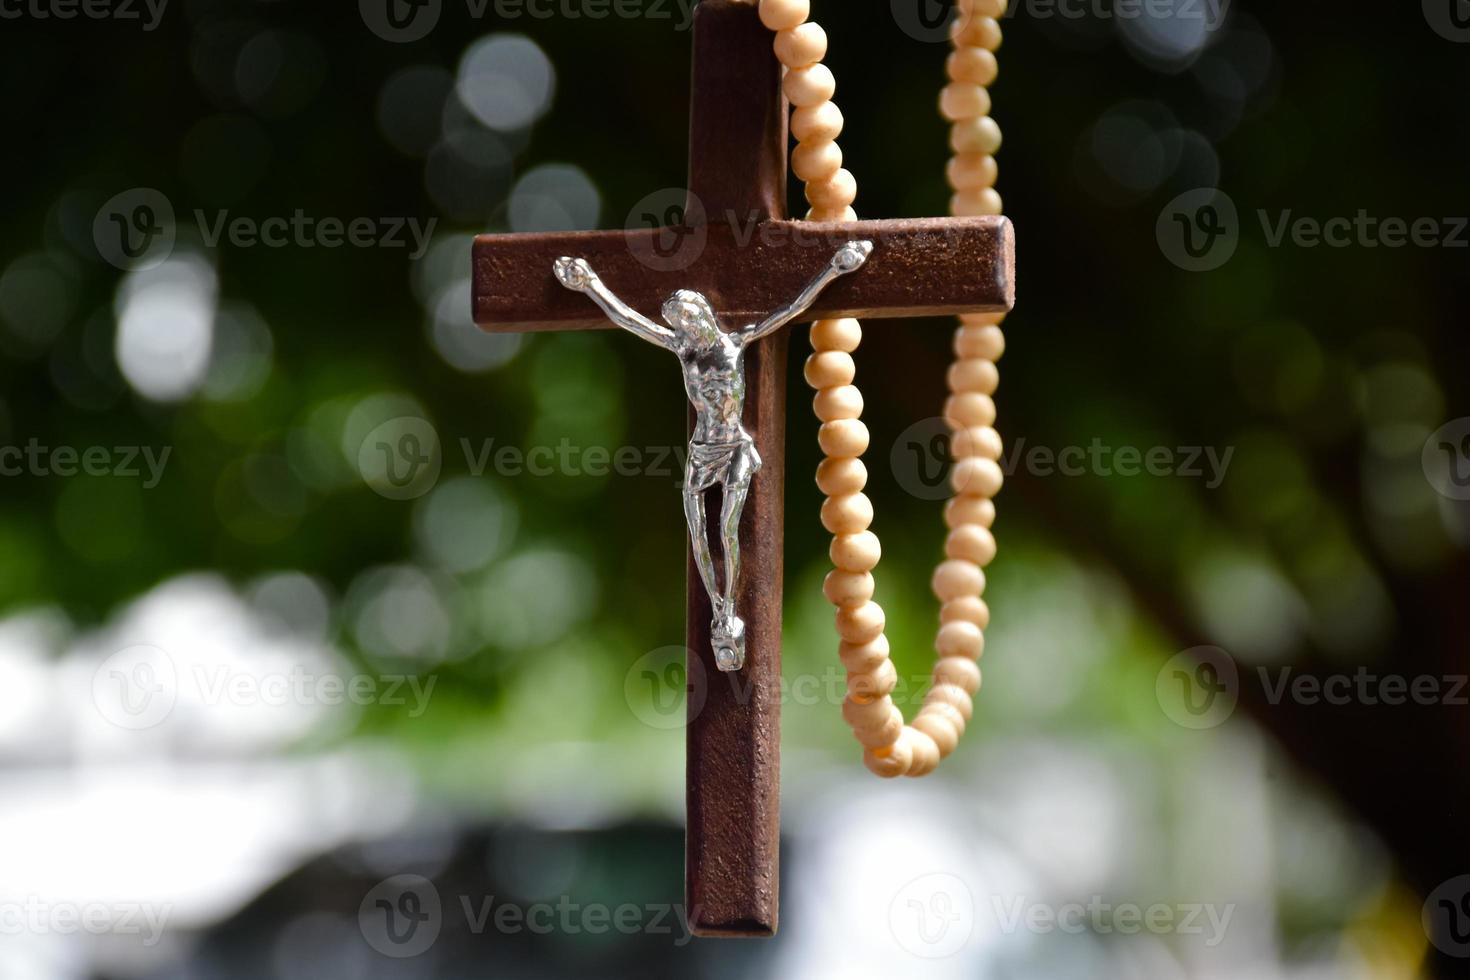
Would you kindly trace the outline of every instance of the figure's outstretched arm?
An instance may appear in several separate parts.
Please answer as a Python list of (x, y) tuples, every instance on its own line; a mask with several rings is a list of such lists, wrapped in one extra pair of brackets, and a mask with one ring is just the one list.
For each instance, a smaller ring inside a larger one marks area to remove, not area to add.
[(760, 339), (800, 317), (812, 305), (823, 290), (839, 277), (856, 271), (864, 265), (873, 249), (872, 241), (854, 241), (843, 245), (824, 268), (803, 290), (794, 302), (772, 314), (764, 320), (744, 328), (738, 332), (742, 342), (747, 343)]
[(566, 288), (586, 294), (598, 304), (613, 323), (649, 342), (670, 349), (675, 336), (673, 332), (642, 316), (613, 294), (597, 275), (586, 260), (580, 258), (560, 257), (554, 264), (554, 272), (559, 282)]

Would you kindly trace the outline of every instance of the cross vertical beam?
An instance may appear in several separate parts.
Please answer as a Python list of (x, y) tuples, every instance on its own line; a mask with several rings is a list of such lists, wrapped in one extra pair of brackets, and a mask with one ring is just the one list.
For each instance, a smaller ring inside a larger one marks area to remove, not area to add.
[[(733, 675), (717, 671), (710, 641), (711, 606), (691, 554), (687, 574), (687, 648), (700, 667), (688, 670), (691, 681), (708, 687), (703, 702), (693, 697), (687, 732), (686, 779), (686, 906), (693, 931), (701, 936), (771, 936), (777, 929), (779, 892), (780, 640), (782, 623), (785, 456), (785, 384), (789, 333), (783, 329), (747, 350), (745, 424), (764, 463), (752, 484), (741, 524), (742, 567), (735, 604), (747, 627), (746, 665)], [(722, 0), (705, 0), (697, 7), (694, 25), (688, 220), (715, 225), (786, 218), (787, 104), (781, 90), (781, 67), (772, 50), (772, 34), (760, 23), (754, 5)], [(718, 525), (720, 507), (711, 499), (708, 512), (712, 530)]]

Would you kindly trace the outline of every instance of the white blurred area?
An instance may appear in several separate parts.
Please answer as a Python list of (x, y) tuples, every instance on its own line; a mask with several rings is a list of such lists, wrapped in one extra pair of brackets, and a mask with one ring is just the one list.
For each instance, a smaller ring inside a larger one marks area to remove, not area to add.
[[(409, 768), (395, 753), (368, 742), (345, 747), (300, 748), (338, 732), (354, 720), (352, 707), (248, 693), (251, 683), (291, 674), (348, 676), (353, 672), (324, 641), (325, 597), (306, 576), (288, 574), (264, 578), (243, 595), (214, 575), (194, 575), (166, 582), (122, 609), (99, 631), (74, 634), (60, 614), (37, 610), (0, 620), (0, 679), (8, 706), (0, 721), (0, 903), (8, 912), (39, 903), (48, 909), (106, 907), (112, 931), (6, 930), (0, 945), (0, 975), (9, 980), (63, 980), (105, 967), (121, 976), (156, 968), (186, 951), (188, 934), (229, 916), (303, 861), (347, 842), (376, 839), (400, 829), (412, 814), (418, 798)], [(171, 710), (161, 719), (143, 714), (132, 724), (105, 692), (117, 653), (141, 644), (165, 652), (175, 674)], [(138, 905), (167, 924), (160, 943), (127, 931), (127, 920)], [(217, 694), (224, 679), (239, 686), (234, 696)]]

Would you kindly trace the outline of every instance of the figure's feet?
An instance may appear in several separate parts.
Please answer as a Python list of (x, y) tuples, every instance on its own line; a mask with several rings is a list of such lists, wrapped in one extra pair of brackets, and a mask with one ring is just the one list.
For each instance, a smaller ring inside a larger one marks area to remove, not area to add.
[(741, 670), (744, 666), (746, 654), (745, 633), (745, 624), (738, 616), (731, 615), (718, 617), (711, 623), (711, 639), (717, 667), (721, 672), (733, 672)]

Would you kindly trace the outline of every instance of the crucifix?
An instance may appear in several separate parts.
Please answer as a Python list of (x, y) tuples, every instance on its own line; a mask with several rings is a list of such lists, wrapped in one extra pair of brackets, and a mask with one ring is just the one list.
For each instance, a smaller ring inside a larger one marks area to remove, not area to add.
[[(1010, 223), (1001, 217), (838, 222), (790, 221), (786, 209), (788, 123), (780, 63), (754, 6), (732, 0), (702, 0), (695, 16), (688, 203), (678, 237), (697, 233), (703, 246), (681, 263), (650, 262), (668, 229), (480, 236), (473, 244), (475, 322), (491, 332), (624, 328), (679, 354), (690, 396), (691, 459), (684, 489), (688, 522), (707, 521), (704, 536), (691, 531), (686, 644), (708, 681), (704, 705), (687, 723), (686, 899), (691, 928), (702, 936), (770, 936), (776, 931), (778, 906), (780, 653), (787, 323), (793, 319), (921, 317), (1007, 311), (1013, 303), (1013, 243)], [(702, 402), (725, 403), (739, 387), (739, 418)], [(695, 511), (690, 498), (707, 492), (722, 503)], [(741, 507), (723, 505), (730, 494), (744, 495)], [(711, 545), (723, 551), (723, 582)], [(738, 539), (738, 557), (723, 544)], [(707, 333), (723, 327), (725, 340)], [(651, 319), (660, 310), (667, 327)]]

